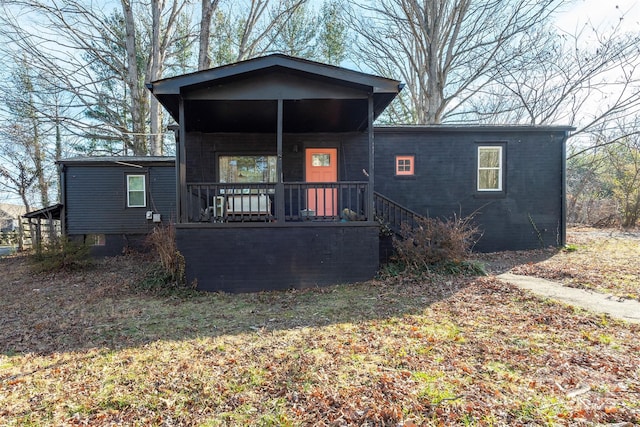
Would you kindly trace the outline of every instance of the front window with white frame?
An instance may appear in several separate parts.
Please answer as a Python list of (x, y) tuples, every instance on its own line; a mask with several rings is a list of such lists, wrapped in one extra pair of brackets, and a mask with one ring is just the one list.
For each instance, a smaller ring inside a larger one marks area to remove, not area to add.
[(503, 148), (500, 146), (480, 146), (478, 149), (478, 161), (477, 184), (477, 190), (482, 192), (497, 191), (502, 191), (503, 159)]
[(145, 175), (126, 175), (127, 189), (127, 207), (146, 207), (146, 179)]

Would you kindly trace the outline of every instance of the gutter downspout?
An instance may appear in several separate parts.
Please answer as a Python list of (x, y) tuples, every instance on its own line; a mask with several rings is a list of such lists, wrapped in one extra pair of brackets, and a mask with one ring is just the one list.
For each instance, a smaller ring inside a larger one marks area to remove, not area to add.
[(566, 198), (567, 190), (567, 163), (566, 150), (567, 140), (569, 136), (568, 132), (565, 132), (562, 143), (561, 154), (562, 167), (561, 170), (561, 177), (562, 183), (561, 188), (561, 211), (560, 238), (559, 246), (565, 246), (567, 241), (566, 239), (567, 225), (567, 196)]

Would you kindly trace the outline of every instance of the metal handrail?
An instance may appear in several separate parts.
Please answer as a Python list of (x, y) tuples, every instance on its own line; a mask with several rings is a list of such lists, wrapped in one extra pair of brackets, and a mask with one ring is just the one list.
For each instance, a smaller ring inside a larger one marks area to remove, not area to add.
[(377, 192), (374, 192), (374, 214), (377, 220), (397, 234), (401, 233), (402, 224), (407, 224), (410, 228), (414, 228), (418, 225), (416, 220), (425, 218), (424, 216), (403, 206), (400, 204)]

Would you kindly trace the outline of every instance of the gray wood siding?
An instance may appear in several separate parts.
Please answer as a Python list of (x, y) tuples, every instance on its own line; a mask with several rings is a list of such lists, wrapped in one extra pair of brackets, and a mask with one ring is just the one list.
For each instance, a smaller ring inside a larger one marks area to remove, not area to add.
[[(115, 165), (96, 165), (90, 163), (83, 165), (72, 164), (65, 166), (64, 176), (65, 190), (65, 210), (66, 230), (69, 235), (98, 233), (103, 234), (145, 234), (153, 228), (154, 223), (146, 218), (145, 213), (150, 210), (160, 214), (164, 223), (175, 219), (175, 169), (173, 165), (138, 168)], [(146, 174), (147, 207), (127, 208), (126, 203), (126, 174)]]

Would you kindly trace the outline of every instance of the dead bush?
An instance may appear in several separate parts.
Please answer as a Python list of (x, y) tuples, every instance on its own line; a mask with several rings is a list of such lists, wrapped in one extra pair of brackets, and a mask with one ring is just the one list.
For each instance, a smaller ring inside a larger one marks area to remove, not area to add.
[(162, 268), (162, 272), (165, 274), (168, 281), (176, 285), (184, 283), (184, 259), (177, 249), (175, 234), (175, 226), (172, 224), (156, 226), (152, 232), (147, 237), (146, 242), (158, 256)]
[(441, 270), (449, 270), (453, 273), (458, 273), (459, 267), (465, 263), (480, 233), (477, 227), (473, 222), (473, 216), (461, 217), (456, 216), (446, 219), (432, 218), (416, 218), (416, 226), (411, 227), (406, 223), (402, 225), (399, 237), (394, 237), (393, 245), (396, 259), (405, 269), (421, 271), (434, 269)]

